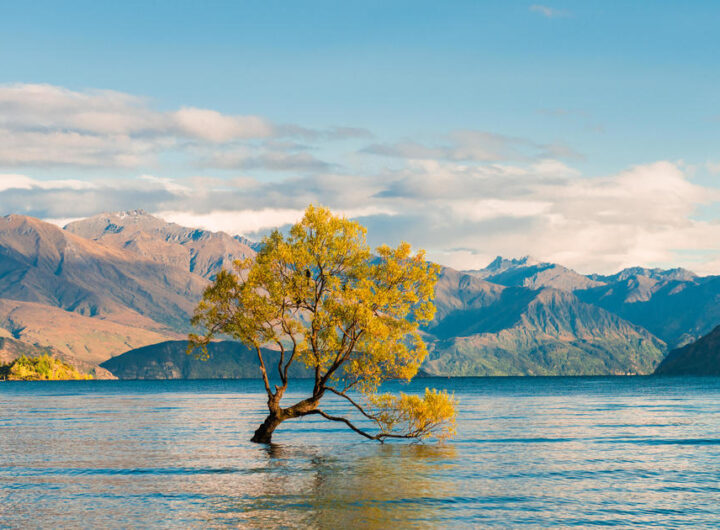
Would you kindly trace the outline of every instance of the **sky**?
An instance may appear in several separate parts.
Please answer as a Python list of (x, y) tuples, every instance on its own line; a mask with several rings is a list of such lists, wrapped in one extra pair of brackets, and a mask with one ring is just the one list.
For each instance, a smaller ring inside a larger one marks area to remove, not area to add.
[(557, 262), (583, 272), (611, 273), (628, 266), (685, 267), (703, 274), (720, 274), (720, 33), (720, 3), (698, 1), (576, 2), (273, 1), (13, 2), (0, 1), (0, 214), (21, 213), (58, 223), (107, 211), (142, 209), (178, 223), (259, 238), (272, 228), (295, 222), (309, 203), (324, 205), (367, 226), (371, 244), (409, 242), (440, 263), (462, 269), (482, 268), (498, 255)]

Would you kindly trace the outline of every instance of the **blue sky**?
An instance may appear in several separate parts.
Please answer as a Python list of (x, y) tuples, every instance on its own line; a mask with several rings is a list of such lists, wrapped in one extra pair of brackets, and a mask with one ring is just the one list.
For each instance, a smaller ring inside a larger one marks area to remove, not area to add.
[[(270, 224), (288, 222), (304, 201), (321, 202), (361, 219), (379, 234), (427, 247), (436, 259), (460, 267), (481, 266), (498, 253), (562, 260), (578, 269), (606, 271), (627, 265), (684, 265), (706, 272), (720, 271), (715, 244), (707, 241), (715, 232), (720, 155), (719, 4), (707, 2), (160, 2), (3, 2), (0, 8), (0, 83), (7, 93), (0, 101), (0, 123), (11, 142), (0, 154), (0, 208), (57, 220), (139, 206), (181, 221), (258, 235)], [(609, 239), (608, 245), (586, 244), (592, 238)], [(618, 204), (635, 211), (636, 218), (617, 210)], [(105, 108), (113, 108), (112, 117), (97, 115)], [(236, 198), (225, 204), (214, 193)]]

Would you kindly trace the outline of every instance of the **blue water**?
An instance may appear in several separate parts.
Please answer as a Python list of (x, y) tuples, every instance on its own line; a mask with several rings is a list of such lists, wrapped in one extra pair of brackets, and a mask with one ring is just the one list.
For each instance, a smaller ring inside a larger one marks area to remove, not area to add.
[[(265, 447), (247, 442), (262, 418), (265, 405), (261, 386), (255, 381), (166, 381), (10, 382), (0, 384), (0, 528), (97, 527), (174, 527), (191, 528), (246, 527), (385, 528), (595, 526), (675, 527), (681, 525), (717, 527), (720, 513), (720, 378), (608, 378), (486, 378), (417, 380), (403, 391), (421, 391), (427, 385), (453, 390), (460, 401), (457, 439), (444, 445), (379, 444), (366, 441), (339, 425), (313, 417), (286, 423), (275, 434), (276, 445)], [(348, 410), (343, 403), (331, 400), (325, 409), (338, 413)]]

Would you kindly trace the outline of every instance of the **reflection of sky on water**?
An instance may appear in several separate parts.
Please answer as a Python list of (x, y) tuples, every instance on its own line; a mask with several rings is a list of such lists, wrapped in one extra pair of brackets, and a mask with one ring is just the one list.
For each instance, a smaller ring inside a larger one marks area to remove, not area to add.
[[(275, 433), (277, 444), (266, 448), (246, 441), (263, 416), (264, 399), (255, 382), (230, 381), (174, 382), (103, 382), (4, 384), (0, 390), (0, 526), (122, 526), (251, 527), (285, 526), (386, 528), (399, 526), (432, 527), (547, 525), (713, 525), (720, 517), (718, 475), (720, 471), (720, 379), (514, 379), (433, 380), (431, 384), (455, 390), (461, 404), (458, 439), (446, 446), (366, 443), (341, 426), (312, 417), (285, 424)], [(335, 401), (326, 408), (340, 412), (345, 405)], [(413, 384), (422, 391), (427, 380)]]

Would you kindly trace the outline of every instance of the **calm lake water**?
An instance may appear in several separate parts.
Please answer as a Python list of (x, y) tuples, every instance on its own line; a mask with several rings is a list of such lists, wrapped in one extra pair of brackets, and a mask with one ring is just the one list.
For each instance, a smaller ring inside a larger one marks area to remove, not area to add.
[[(262, 387), (255, 381), (116, 381), (0, 383), (0, 527), (178, 527), (189, 528), (240, 527), (395, 528), (559, 526), (717, 526), (720, 514), (720, 378), (610, 378), (482, 378), (417, 380), (403, 391), (422, 391), (426, 385), (453, 390), (461, 402), (457, 439), (444, 445), (379, 444), (363, 440), (342, 426), (312, 417), (284, 424), (275, 434), (276, 444), (268, 448), (247, 442), (264, 415)], [(341, 413), (345, 404), (332, 400), (325, 409)]]

